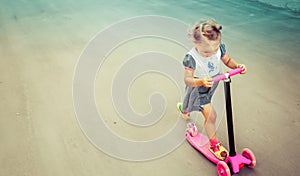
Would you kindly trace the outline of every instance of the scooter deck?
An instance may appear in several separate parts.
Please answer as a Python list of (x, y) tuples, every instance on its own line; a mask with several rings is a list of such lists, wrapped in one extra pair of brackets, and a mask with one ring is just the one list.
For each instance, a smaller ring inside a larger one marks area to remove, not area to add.
[(186, 138), (191, 145), (200, 152), (208, 159), (212, 162), (216, 164), (220, 161), (220, 160), (212, 154), (209, 150), (209, 141), (207, 136), (197, 131), (195, 136), (193, 136), (188, 132), (186, 132)]

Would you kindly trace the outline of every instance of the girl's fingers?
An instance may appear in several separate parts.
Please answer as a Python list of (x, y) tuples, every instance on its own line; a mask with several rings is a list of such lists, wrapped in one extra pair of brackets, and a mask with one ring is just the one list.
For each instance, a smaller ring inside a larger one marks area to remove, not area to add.
[(242, 74), (246, 73), (247, 69), (245, 65), (244, 64), (240, 64), (237, 66), (243, 70), (241, 73)]
[(213, 82), (211, 78), (210, 78), (207, 83), (207, 87), (212, 87), (213, 86)]

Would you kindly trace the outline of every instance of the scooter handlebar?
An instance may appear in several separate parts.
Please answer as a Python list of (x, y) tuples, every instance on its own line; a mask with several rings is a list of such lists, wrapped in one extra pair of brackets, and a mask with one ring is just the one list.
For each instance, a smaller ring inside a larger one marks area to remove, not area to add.
[(231, 77), (237, 74), (239, 74), (243, 71), (242, 68), (237, 68), (232, 70), (231, 70), (226, 73), (221, 74), (216, 76), (212, 78), (213, 80), (213, 82), (217, 82), (221, 80), (223, 80), (227, 78)]

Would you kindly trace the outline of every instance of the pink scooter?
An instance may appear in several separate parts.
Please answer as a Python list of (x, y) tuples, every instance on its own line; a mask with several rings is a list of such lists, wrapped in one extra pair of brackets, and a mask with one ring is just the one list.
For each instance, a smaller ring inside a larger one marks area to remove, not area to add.
[(237, 154), (235, 148), (234, 131), (233, 124), (232, 109), (231, 102), (230, 85), (231, 81), (230, 77), (231, 77), (242, 72), (242, 68), (238, 68), (217, 76), (213, 78), (213, 82), (217, 82), (221, 80), (224, 80), (225, 99), (226, 103), (227, 127), (228, 131), (229, 149), (229, 155), (224, 161), (220, 160), (213, 155), (209, 150), (209, 141), (207, 136), (199, 132), (196, 127), (194, 123), (189, 123), (186, 133), (186, 138), (192, 146), (203, 154), (204, 156), (217, 165), (217, 171), (219, 176), (230, 176), (231, 174), (235, 174), (239, 173), (240, 168), (246, 166), (250, 168), (254, 168), (256, 164), (256, 159), (254, 155), (250, 150), (246, 148), (242, 150), (242, 154)]

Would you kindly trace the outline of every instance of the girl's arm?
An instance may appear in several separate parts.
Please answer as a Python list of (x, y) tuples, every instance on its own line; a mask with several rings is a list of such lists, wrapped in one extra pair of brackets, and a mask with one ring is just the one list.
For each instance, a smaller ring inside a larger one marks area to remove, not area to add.
[(184, 76), (184, 80), (186, 85), (190, 87), (199, 87), (197, 86), (211, 87), (213, 86), (213, 82), (212, 78), (208, 77), (200, 78), (194, 78), (194, 70), (190, 69), (185, 69)]
[(221, 59), (226, 66), (232, 69), (238, 68), (238, 67), (242, 68), (243, 72), (240, 73), (243, 74), (247, 72), (247, 69), (245, 65), (243, 64), (239, 64), (232, 58), (226, 53), (225, 54)]

